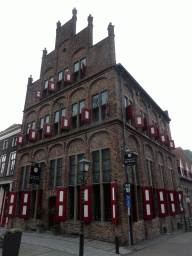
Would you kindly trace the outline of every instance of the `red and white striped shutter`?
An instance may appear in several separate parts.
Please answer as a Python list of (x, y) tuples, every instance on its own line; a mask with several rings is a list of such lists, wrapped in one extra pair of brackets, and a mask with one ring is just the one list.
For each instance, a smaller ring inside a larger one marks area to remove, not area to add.
[(66, 208), (67, 192), (67, 188), (65, 187), (59, 187), (57, 188), (56, 205), (57, 210), (56, 215), (56, 220), (60, 221), (61, 220), (66, 220)]
[(168, 190), (169, 203), (170, 211), (170, 215), (177, 215), (176, 200), (176, 194), (174, 190)]
[(71, 83), (72, 83), (72, 74), (70, 72), (66, 71), (65, 70), (64, 77), (64, 82)]
[(130, 104), (130, 105), (126, 107), (126, 119), (129, 120), (133, 118), (133, 114), (132, 111), (133, 113), (132, 108), (132, 104)]
[(170, 150), (175, 149), (175, 147), (174, 140), (170, 140), (169, 143), (169, 148)]
[(112, 223), (113, 223), (117, 224), (117, 198), (116, 187), (116, 183), (111, 183), (111, 213)]
[(6, 217), (11, 218), (13, 218), (14, 217), (15, 209), (16, 202), (17, 192), (9, 192), (8, 203), (7, 208), (7, 212)]
[(154, 217), (153, 201), (152, 188), (153, 187), (147, 186), (146, 187), (142, 187), (143, 201), (143, 206), (144, 220), (151, 219), (155, 218)]
[(167, 142), (167, 135), (165, 134), (160, 134), (160, 143), (162, 144), (166, 144)]
[(90, 122), (91, 122), (91, 109), (90, 109), (83, 107), (81, 111), (81, 121)]
[[(91, 222), (92, 218), (91, 209), (91, 186), (89, 185), (85, 185), (84, 190), (84, 222)], [(81, 218), (82, 204), (82, 199), (81, 201), (82, 195), (82, 184), (80, 187), (80, 212), (79, 210), (80, 214), (80, 218)]]
[(135, 126), (138, 127), (144, 127), (144, 119), (142, 114), (138, 115), (136, 115), (135, 118)]
[(181, 201), (183, 196), (183, 195), (182, 191), (175, 192), (177, 193), (177, 199), (178, 203), (179, 213), (184, 213), (184, 209), (183, 209)]
[(48, 90), (50, 91), (54, 91), (55, 93), (56, 89), (56, 82), (52, 81), (49, 81), (48, 84)]
[(92, 218), (91, 211), (91, 186), (87, 185), (85, 185), (84, 198), (84, 222), (91, 222)]
[(45, 123), (43, 128), (43, 132), (45, 136), (51, 136), (52, 134), (52, 127), (53, 127), (51, 123)]
[(24, 145), (24, 141), (25, 135), (21, 134), (18, 134), (17, 137), (17, 145)]
[(61, 129), (68, 130), (70, 130), (70, 118), (68, 117), (62, 116), (61, 119)]
[(164, 189), (156, 189), (157, 194), (157, 198), (159, 211), (159, 217), (164, 217), (168, 216), (167, 200), (166, 199), (166, 190)]
[(156, 125), (150, 125), (148, 128), (149, 132), (149, 136), (152, 137), (156, 137), (157, 135), (157, 129)]
[(34, 129), (29, 129), (28, 138), (28, 140), (32, 141), (36, 141), (37, 140), (38, 130)]
[(35, 98), (38, 99), (42, 99), (42, 90), (40, 89), (35, 89)]
[(31, 191), (22, 191), (20, 205), (20, 211), (19, 218), (29, 218), (29, 211), (30, 205), (31, 195)]

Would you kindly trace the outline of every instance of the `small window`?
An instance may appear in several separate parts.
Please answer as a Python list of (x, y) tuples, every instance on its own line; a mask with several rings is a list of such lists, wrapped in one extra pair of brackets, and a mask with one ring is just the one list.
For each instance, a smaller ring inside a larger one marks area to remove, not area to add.
[(86, 107), (85, 106), (85, 100), (81, 101), (80, 102), (80, 106), (79, 104), (80, 107), (79, 112), (81, 115), (82, 108)]
[(17, 137), (14, 137), (12, 142), (12, 146), (17, 146)]
[(43, 129), (44, 123), (44, 117), (40, 119), (40, 129)]
[(8, 140), (5, 140), (4, 142), (3, 149), (7, 149), (8, 147)]
[(16, 152), (14, 152), (10, 154), (10, 160), (9, 167), (7, 175), (12, 175), (14, 172), (15, 166), (16, 156)]
[(48, 87), (48, 80), (46, 80), (44, 84), (44, 89), (47, 89)]
[(76, 103), (72, 105), (72, 116), (76, 116), (77, 114), (77, 103)]
[(49, 123), (49, 116), (48, 114), (45, 118), (45, 123)]
[(99, 94), (95, 95), (92, 97), (92, 107), (94, 108), (99, 107)]
[(0, 169), (0, 177), (2, 177), (4, 172), (6, 160), (6, 155), (2, 155), (4, 156), (1, 156)]
[(53, 77), (52, 76), (49, 80), (49, 81), (53, 81)]
[(78, 71), (79, 69), (79, 62), (76, 62), (74, 65), (74, 73)]
[(66, 109), (65, 108), (61, 110), (61, 116), (66, 116)]
[(107, 91), (105, 91), (101, 93), (101, 105), (107, 104), (106, 103), (106, 101), (108, 97)]
[(61, 81), (63, 77), (63, 75), (62, 71), (58, 73), (58, 81)]
[(59, 122), (59, 111), (58, 111), (56, 112), (55, 113), (55, 117), (54, 122), (57, 123)]

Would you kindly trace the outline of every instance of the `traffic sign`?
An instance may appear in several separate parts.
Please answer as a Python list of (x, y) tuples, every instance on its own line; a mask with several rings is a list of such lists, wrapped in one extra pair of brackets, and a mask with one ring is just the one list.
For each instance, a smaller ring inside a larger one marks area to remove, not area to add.
[(131, 204), (130, 195), (126, 195), (127, 208), (130, 208), (131, 206)]

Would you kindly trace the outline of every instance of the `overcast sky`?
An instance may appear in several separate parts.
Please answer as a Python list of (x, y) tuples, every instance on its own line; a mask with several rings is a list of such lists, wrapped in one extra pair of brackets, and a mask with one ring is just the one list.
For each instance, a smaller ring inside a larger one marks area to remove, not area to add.
[(110, 1), (106, 0), (88, 1), (75, 1), (57, 0), (53, 1), (35, 0), (31, 1), (25, 0), (12, 0), (8, 1), (1, 1), (0, 6), (1, 11), (0, 20), (0, 30), (1, 36), (0, 45), (1, 53), (0, 61), (1, 65), (0, 96), (0, 131), (5, 129), (15, 123), (22, 123), (23, 110), (24, 106), (28, 78), (31, 74), (34, 82), (39, 79), (42, 55), (42, 51), (46, 46), (48, 53), (54, 50), (55, 46), (56, 24), (59, 19), (62, 25), (72, 18), (72, 10), (75, 6), (77, 10), (77, 33), (87, 26), (87, 18), (90, 13), (93, 17), (93, 43), (96, 43), (108, 36), (107, 28), (110, 21), (115, 27), (116, 62), (122, 64), (135, 79), (147, 92), (163, 110), (168, 110), (171, 120), (170, 124), (172, 137), (175, 141), (176, 147), (180, 147), (192, 150), (192, 139), (191, 135), (192, 123), (191, 111), (192, 69), (192, 1), (185, 0), (179, 1), (165, 0), (128, 0)]

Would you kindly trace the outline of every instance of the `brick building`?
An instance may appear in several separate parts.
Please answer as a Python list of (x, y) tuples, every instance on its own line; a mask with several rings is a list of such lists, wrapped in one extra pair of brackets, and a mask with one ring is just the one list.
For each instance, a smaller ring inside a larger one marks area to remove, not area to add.
[(15, 182), (15, 167), (16, 163), (17, 147), (17, 134), (21, 134), (21, 125), (19, 124), (15, 124), (0, 132), (0, 220), (1, 226), (3, 226), (4, 227), (6, 223), (7, 203), (9, 192), (10, 191), (12, 191), (14, 180)]
[[(192, 215), (192, 205), (191, 198), (190, 198), (192, 194), (192, 162), (190, 158), (191, 154), (191, 151), (187, 150), (184, 150), (180, 147), (176, 148), (173, 151), (176, 157), (178, 174), (179, 178), (179, 184), (181, 187), (181, 191), (182, 189), (184, 203), (186, 219), (190, 217), (191, 219)], [(183, 215), (180, 216), (181, 220), (180, 222), (183, 223)]]
[[(127, 211), (124, 190), (124, 183), (131, 183), (131, 235), (134, 243), (141, 239), (154, 236), (165, 230), (169, 231), (177, 228), (177, 195), (176, 191), (178, 185), (176, 161), (173, 152), (174, 142), (171, 138), (169, 125), (170, 119), (167, 111), (163, 111), (121, 64), (116, 64), (114, 36), (114, 26), (109, 22), (108, 29), (108, 36), (97, 44), (93, 45), (93, 17), (88, 15), (88, 26), (76, 35), (76, 8), (72, 12), (72, 19), (62, 26), (60, 22), (57, 23), (55, 49), (48, 54), (45, 48), (43, 52), (40, 79), (34, 82), (31, 76), (28, 80), (27, 91), (24, 110), (22, 131), (18, 138), (19, 145), (17, 167), (17, 180), (14, 185), (14, 189), (17, 193), (17, 200), (12, 204), (16, 205), (13, 221), (13, 226), (34, 226), (37, 215), (36, 207), (40, 205), (47, 210), (43, 221), (47, 229), (54, 223), (48, 210), (56, 206), (56, 221), (60, 223), (62, 231), (66, 233), (78, 232), (80, 224), (80, 200), (82, 177), (78, 167), (78, 162), (85, 156), (91, 163), (90, 171), (85, 175), (86, 184), (85, 195), (85, 236), (100, 239), (113, 241), (117, 234), (123, 243), (128, 243), (128, 228)], [(29, 184), (31, 166), (39, 166), (41, 170), (39, 185)], [(124, 154), (128, 151), (134, 151), (137, 159), (135, 166), (124, 166)]]

